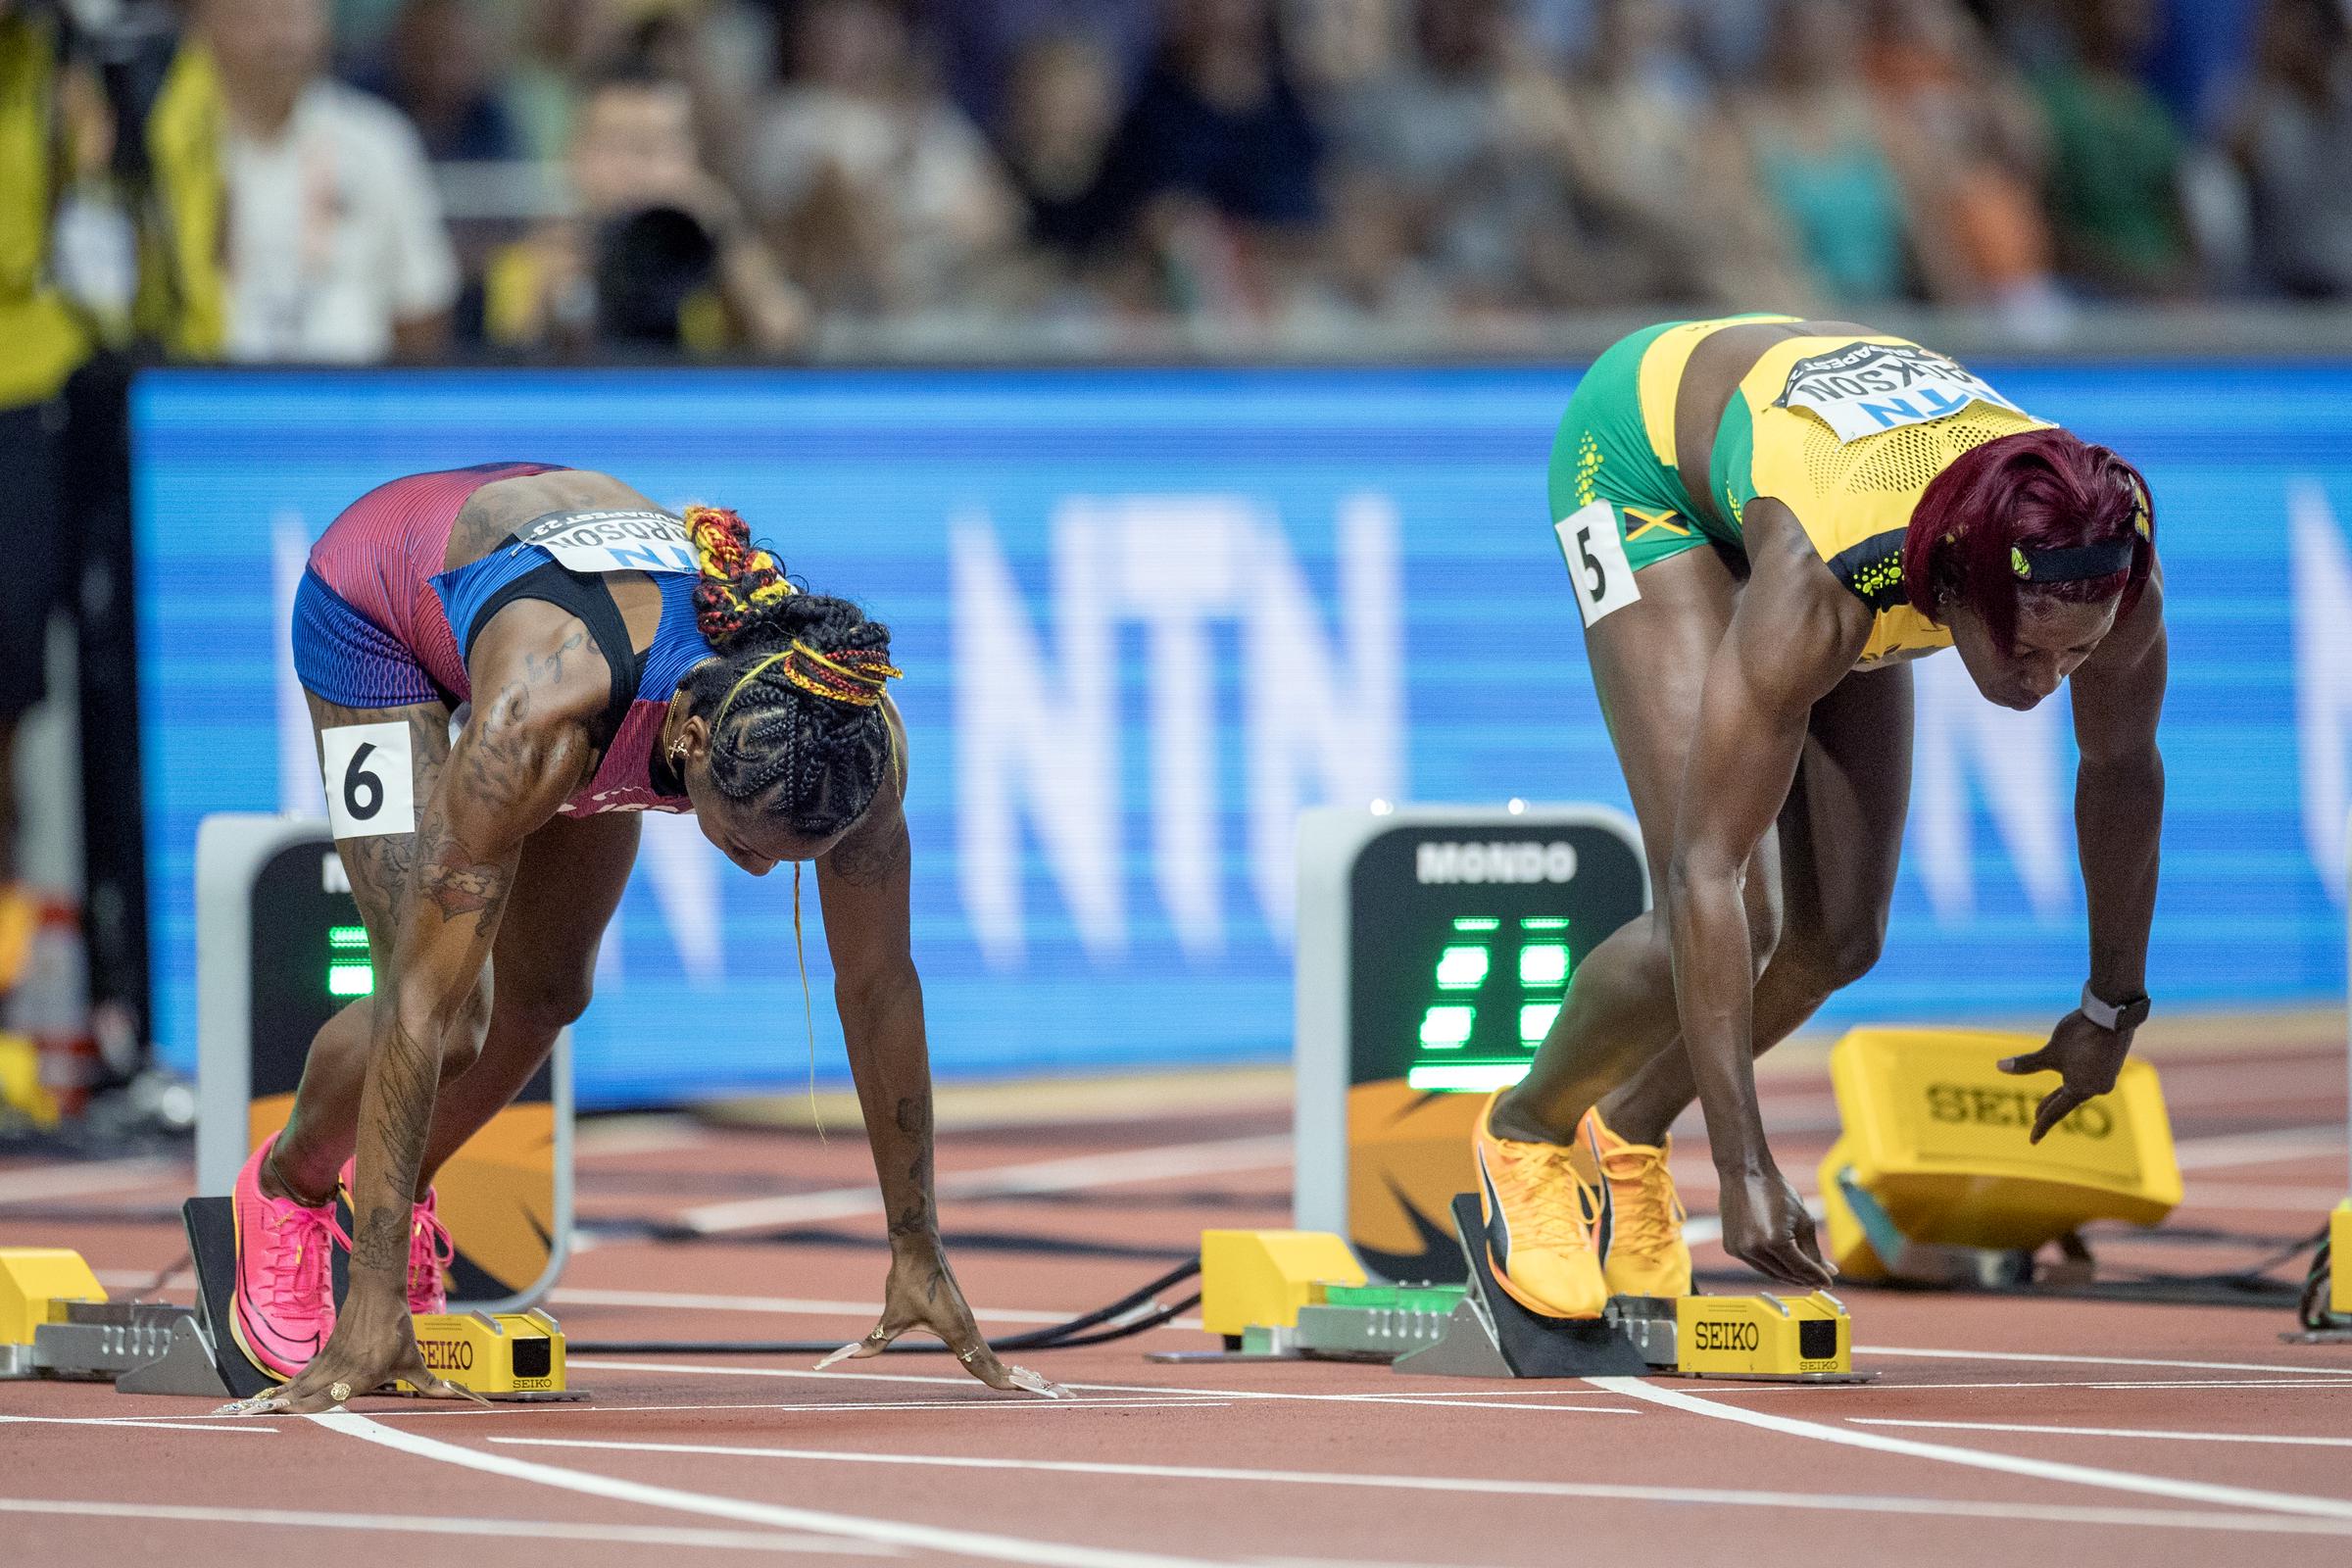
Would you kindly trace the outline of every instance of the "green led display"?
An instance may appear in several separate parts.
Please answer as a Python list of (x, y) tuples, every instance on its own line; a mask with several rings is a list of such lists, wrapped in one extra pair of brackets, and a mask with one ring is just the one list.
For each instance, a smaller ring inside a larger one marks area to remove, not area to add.
[(1447, 946), (1441, 955), (1437, 971), (1437, 982), (1440, 989), (1446, 991), (1478, 990), (1484, 984), (1490, 965), (1489, 950), (1483, 946)]
[[(1423, 1092), (1485, 1092), (1518, 1082), (1551, 1026), (1573, 976), (1568, 918), (1549, 915), (1517, 919), (1516, 948), (1501, 955), (1507, 961), (1497, 966), (1494, 948), (1510, 939), (1500, 917), (1457, 916), (1450, 920), (1452, 938), (1442, 947), (1431, 974), (1437, 996), (1424, 1005), (1418, 1035), (1421, 1055), (1407, 1067), (1407, 1084)], [(1497, 1020), (1483, 1039), (1478, 1025), (1482, 1011)], [(1515, 1018), (1515, 1034), (1499, 1034)], [(1489, 996), (1495, 987), (1509, 987), (1499, 996)], [(1462, 942), (1464, 935), (1485, 938), (1477, 942)]]
[(1420, 1040), (1423, 1047), (1430, 1050), (1452, 1050), (1461, 1048), (1471, 1037), (1475, 1026), (1476, 1006), (1455, 1004), (1438, 1004), (1427, 1008), (1420, 1029)]
[(1519, 976), (1522, 987), (1533, 989), (1558, 988), (1565, 985), (1569, 970), (1569, 951), (1564, 943), (1530, 943), (1521, 947), (1519, 955)]
[(371, 964), (366, 962), (352, 963), (339, 962), (329, 965), (326, 976), (326, 988), (330, 996), (341, 998), (355, 998), (370, 995), (374, 987), (374, 976)]
[(368, 945), (365, 925), (335, 925), (328, 928), (327, 936), (329, 948), (340, 951), (365, 951)]

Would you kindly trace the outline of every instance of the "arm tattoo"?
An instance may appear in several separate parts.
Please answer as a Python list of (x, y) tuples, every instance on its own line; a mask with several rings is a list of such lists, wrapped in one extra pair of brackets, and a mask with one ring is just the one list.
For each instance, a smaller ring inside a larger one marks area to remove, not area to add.
[(917, 1237), (930, 1233), (935, 1227), (932, 1193), (933, 1151), (931, 1114), (927, 1102), (915, 1097), (903, 1097), (898, 1102), (894, 1118), (899, 1133), (918, 1141), (916, 1152), (907, 1168), (907, 1179), (914, 1192), (893, 1219), (888, 1230), (892, 1238)]
[(572, 632), (553, 654), (544, 658), (533, 654), (526, 654), (524, 660), (525, 679), (531, 683), (559, 683), (563, 677), (564, 657), (584, 646), (586, 639), (585, 630)]
[(875, 832), (861, 832), (851, 835), (831, 851), (827, 860), (833, 872), (849, 885), (864, 888), (880, 887), (903, 868), (910, 856), (910, 841), (903, 814)]
[(416, 893), (437, 907), (446, 921), (469, 914), (484, 915), (494, 911), (508, 890), (506, 868), (497, 861), (476, 860), (449, 830), (446, 813), (436, 808), (429, 813), (417, 837), (425, 849), (416, 869)]
[(353, 1257), (357, 1265), (385, 1273), (406, 1267), (413, 1211), (410, 1201), (430, 1126), (438, 1084), (438, 1053), (404, 1029), (395, 1028), (372, 1065), (379, 1104), (372, 1131), (385, 1153), (395, 1185), (393, 1204), (375, 1206), (354, 1219)]
[(445, 846), (441, 855), (423, 868), (418, 877), (421, 894), (439, 909), (446, 920), (468, 914), (480, 914), (494, 907), (502, 899), (506, 888), (503, 867), (496, 862), (466, 862), (454, 844)]

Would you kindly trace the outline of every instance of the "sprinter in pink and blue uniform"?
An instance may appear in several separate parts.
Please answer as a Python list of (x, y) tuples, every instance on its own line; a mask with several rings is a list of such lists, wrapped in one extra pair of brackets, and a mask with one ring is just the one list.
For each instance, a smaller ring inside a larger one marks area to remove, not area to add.
[[(732, 512), (696, 506), (677, 516), (607, 474), (506, 462), (396, 479), (357, 500), (317, 543), (295, 602), (292, 648), (313, 719), (338, 850), (366, 923), (379, 986), (329, 1020), (313, 1042), (288, 1126), (254, 1152), (235, 1187), (239, 1267), (230, 1327), (245, 1354), (289, 1382), (250, 1404), (262, 1412), (322, 1410), (399, 1380), (454, 1397), (418, 1357), (410, 1314), (443, 1309), (448, 1244), (430, 1188), (440, 1164), (519, 1092), (589, 999), (597, 947), (635, 859), (641, 810), (689, 811), (727, 858), (757, 876), (784, 861), (814, 860), (839, 1006), (890, 1221), (892, 1258), (883, 1316), (858, 1349), (873, 1354), (909, 1327), (936, 1332), (974, 1375), (998, 1389), (1059, 1390), (999, 1360), (980, 1336), (941, 1250), (932, 1189), (931, 1090), (920, 987), (910, 955), (906, 730), (888, 697), (889, 631), (846, 600), (799, 592)], [(338, 1311), (329, 1267), (334, 1246), (350, 1248), (349, 1291)], [(346, 1238), (333, 1218), (337, 1185), (348, 1188), (354, 1231)]]

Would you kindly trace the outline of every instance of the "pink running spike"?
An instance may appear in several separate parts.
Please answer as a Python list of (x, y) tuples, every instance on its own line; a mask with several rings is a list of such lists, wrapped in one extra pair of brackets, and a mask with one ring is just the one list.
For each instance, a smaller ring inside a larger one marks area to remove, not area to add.
[(266, 1195), (259, 1178), (275, 1141), (274, 1135), (254, 1152), (240, 1172), (232, 1194), (238, 1259), (229, 1324), (234, 1341), (257, 1366), (288, 1380), (301, 1372), (331, 1335), (335, 1320), (331, 1265), (333, 1245), (349, 1248), (349, 1239), (335, 1222), (332, 1203), (313, 1207)]

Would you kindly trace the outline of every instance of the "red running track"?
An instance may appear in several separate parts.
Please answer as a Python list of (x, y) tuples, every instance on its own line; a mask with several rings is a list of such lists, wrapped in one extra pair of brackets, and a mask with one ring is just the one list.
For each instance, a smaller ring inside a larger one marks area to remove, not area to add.
[[(2284, 1317), (2264, 1311), (1938, 1297), (1849, 1291), (1866, 1387), (1801, 1388), (1673, 1381), (1527, 1384), (1405, 1378), (1374, 1366), (1152, 1364), (1145, 1348), (1203, 1347), (1197, 1329), (1031, 1359), (1079, 1395), (1057, 1403), (993, 1395), (938, 1357), (901, 1357), (814, 1374), (807, 1359), (574, 1358), (593, 1404), (477, 1410), (377, 1397), (321, 1419), (217, 1419), (195, 1401), (130, 1398), (94, 1386), (0, 1383), (0, 1561), (54, 1567), (169, 1558), (180, 1568), (319, 1556), (353, 1566), (478, 1556), (506, 1564), (1012, 1561), (1102, 1568), (1183, 1563), (1415, 1568), (1739, 1557), (1925, 1568), (2052, 1558), (2074, 1567), (2352, 1562), (2352, 1348), (2281, 1345)], [(606, 1239), (576, 1256), (552, 1303), (572, 1339), (858, 1338), (880, 1299), (880, 1225), (838, 1195), (871, 1186), (861, 1139), (716, 1130), (684, 1121), (590, 1124), (582, 1133), (580, 1214), (588, 1228), (758, 1200), (803, 1238), (670, 1244)], [(1288, 1223), (1287, 1106), (1228, 1113), (942, 1134), (943, 1190), (1018, 1167), (1036, 1192), (945, 1202), (958, 1272), (992, 1332), (1010, 1333), (1100, 1305), (1190, 1251), (1204, 1226)], [(2163, 1067), (2190, 1186), (2180, 1223), (2287, 1240), (2307, 1234), (2343, 1191), (2342, 1048), (2315, 1037), (2265, 1053), (2167, 1059)], [(172, 1211), (189, 1172), (168, 1162), (0, 1166), (0, 1244), (76, 1245), (121, 1297), (179, 1255)], [(1824, 1079), (1784, 1071), (1766, 1088), (1786, 1167), (1807, 1174), (1836, 1127)], [(2234, 1268), (2258, 1250), (2132, 1241), (2102, 1253), (2136, 1265)], [(1702, 1234), (1712, 1170), (1694, 1143), (1675, 1157)]]

